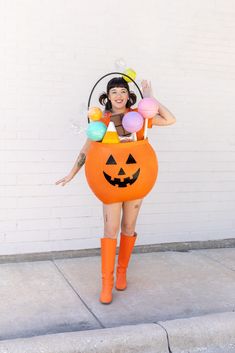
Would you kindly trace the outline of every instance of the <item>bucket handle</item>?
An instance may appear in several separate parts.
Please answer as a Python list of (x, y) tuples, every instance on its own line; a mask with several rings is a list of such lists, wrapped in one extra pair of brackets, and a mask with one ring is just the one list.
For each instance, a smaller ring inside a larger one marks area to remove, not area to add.
[[(94, 90), (98, 84), (101, 80), (108, 76), (117, 74), (120, 75), (124, 76), (128, 78), (134, 83), (138, 90), (142, 99), (143, 99), (143, 95), (139, 87), (135, 81), (128, 75), (120, 72), (113, 72), (109, 73), (103, 76), (97, 81), (93, 87), (89, 96), (88, 103), (88, 111), (90, 107), (91, 98)], [(88, 123), (90, 123), (90, 120), (88, 116)]]

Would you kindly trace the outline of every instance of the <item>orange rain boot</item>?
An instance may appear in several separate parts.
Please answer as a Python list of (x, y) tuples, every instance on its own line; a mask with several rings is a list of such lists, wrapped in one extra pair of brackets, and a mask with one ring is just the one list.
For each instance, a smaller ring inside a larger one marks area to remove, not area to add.
[(102, 238), (101, 241), (101, 259), (102, 281), (102, 290), (100, 296), (100, 302), (103, 304), (108, 304), (112, 302), (112, 291), (114, 280), (113, 271), (114, 273), (115, 259), (116, 251), (117, 239), (107, 238)]
[(119, 290), (125, 290), (127, 286), (126, 279), (126, 273), (131, 254), (137, 237), (138, 236), (135, 232), (133, 236), (127, 236), (123, 234), (121, 234), (120, 245), (119, 249), (118, 264), (116, 274), (116, 289)]

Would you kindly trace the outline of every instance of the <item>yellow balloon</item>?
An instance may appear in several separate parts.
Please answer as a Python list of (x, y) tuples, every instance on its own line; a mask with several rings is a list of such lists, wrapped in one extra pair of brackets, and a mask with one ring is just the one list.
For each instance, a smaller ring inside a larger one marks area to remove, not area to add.
[[(123, 73), (129, 76), (134, 80), (135, 80), (136, 76), (136, 72), (132, 69), (131, 68), (127, 68)], [(132, 82), (128, 77), (124, 76), (121, 76), (128, 82)]]
[(100, 108), (96, 107), (93, 107), (89, 109), (88, 113), (88, 117), (93, 121), (97, 121), (101, 119), (103, 114)]

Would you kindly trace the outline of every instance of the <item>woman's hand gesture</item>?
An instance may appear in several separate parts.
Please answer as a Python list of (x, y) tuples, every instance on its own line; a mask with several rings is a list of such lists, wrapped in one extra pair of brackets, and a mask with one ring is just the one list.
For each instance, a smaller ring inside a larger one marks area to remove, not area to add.
[(73, 175), (70, 174), (68, 175), (63, 178), (59, 180), (55, 183), (57, 185), (62, 184), (60, 185), (64, 186), (70, 181), (73, 179)]
[(150, 80), (149, 82), (146, 80), (144, 80), (141, 82), (142, 90), (144, 98), (149, 97), (153, 97), (153, 93), (151, 84)]

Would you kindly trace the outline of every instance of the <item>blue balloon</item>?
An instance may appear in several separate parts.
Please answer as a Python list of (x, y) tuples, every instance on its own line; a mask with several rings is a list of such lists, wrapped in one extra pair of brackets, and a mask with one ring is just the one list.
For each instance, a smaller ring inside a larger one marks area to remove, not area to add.
[(94, 122), (89, 123), (86, 133), (87, 133), (87, 137), (91, 140), (96, 141), (101, 141), (103, 138), (107, 129), (106, 125), (102, 122), (98, 121), (94, 121)]

